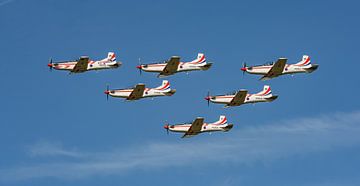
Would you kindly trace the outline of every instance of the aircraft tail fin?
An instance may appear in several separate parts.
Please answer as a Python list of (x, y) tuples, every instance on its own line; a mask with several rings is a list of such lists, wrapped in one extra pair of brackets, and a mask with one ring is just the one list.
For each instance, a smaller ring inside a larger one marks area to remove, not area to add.
[(294, 65), (299, 66), (306, 66), (310, 64), (311, 64), (310, 56), (306, 55), (303, 55), (302, 60)]
[(191, 62), (191, 63), (196, 64), (205, 63), (206, 62), (206, 58), (204, 54), (205, 53), (198, 53), (198, 54), (197, 58), (192, 61)]
[(271, 87), (268, 85), (264, 85), (263, 90), (256, 94), (257, 95), (261, 96), (265, 96), (272, 95)]
[(219, 118), (219, 120), (214, 123), (211, 124), (220, 125), (227, 124), (227, 119), (225, 115), (221, 115)]
[(101, 61), (112, 62), (116, 62), (116, 54), (113, 52), (108, 52), (108, 54), (106, 58)]
[(170, 86), (170, 82), (167, 80), (163, 80), (162, 83), (162, 85), (158, 87), (154, 88), (157, 90), (161, 90), (163, 91), (167, 90), (171, 90)]

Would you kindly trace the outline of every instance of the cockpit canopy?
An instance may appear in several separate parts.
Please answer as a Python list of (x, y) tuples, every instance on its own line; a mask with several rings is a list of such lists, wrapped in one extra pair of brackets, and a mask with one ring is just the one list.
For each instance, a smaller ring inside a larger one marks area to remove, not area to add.
[(239, 91), (232, 91), (227, 93), (225, 94), (227, 95), (234, 95)]
[(157, 61), (149, 63), (147, 64), (161, 64), (166, 63), (169, 61), (167, 60), (158, 60), (160, 61), (155, 62)]
[(273, 65), (275, 63), (273, 61), (269, 61), (263, 64), (264, 65)]

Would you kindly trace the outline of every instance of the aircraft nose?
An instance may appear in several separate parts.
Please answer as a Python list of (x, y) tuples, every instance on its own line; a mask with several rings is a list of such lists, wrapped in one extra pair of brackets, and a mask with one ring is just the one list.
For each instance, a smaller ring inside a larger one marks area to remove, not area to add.
[(142, 66), (140, 65), (135, 68), (142, 69)]
[(240, 69), (243, 71), (246, 71), (247, 69), (248, 68), (244, 67)]
[(108, 90), (104, 91), (104, 94), (109, 94), (110, 92), (111, 91)]
[(164, 129), (169, 129), (169, 125), (167, 124), (165, 124), (164, 127)]
[(52, 64), (50, 63), (46, 66), (51, 67), (52, 67)]
[(212, 97), (208, 96), (204, 98), (204, 99), (209, 101), (211, 98)]

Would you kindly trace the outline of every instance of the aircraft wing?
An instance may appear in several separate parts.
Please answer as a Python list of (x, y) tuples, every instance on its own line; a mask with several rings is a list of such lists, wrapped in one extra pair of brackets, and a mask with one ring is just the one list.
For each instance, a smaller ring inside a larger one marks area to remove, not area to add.
[(287, 60), (286, 58), (279, 58), (277, 61), (272, 67), (267, 74), (263, 76), (260, 80), (267, 80), (278, 76), (282, 74), (283, 71), (286, 64)]
[(74, 67), (71, 71), (72, 73), (76, 73), (85, 72), (87, 69), (88, 65), (89, 57), (80, 57), (80, 58)]
[(175, 56), (171, 57), (169, 61), (168, 60), (167, 64), (163, 70), (159, 75), (160, 76), (165, 76), (173, 74), (177, 71), (180, 61), (180, 57), (178, 56)]
[(238, 106), (244, 103), (245, 99), (247, 95), (247, 90), (240, 90), (240, 92), (239, 90), (229, 104), (225, 105), (228, 106)]
[(135, 100), (140, 99), (143, 95), (145, 89), (145, 85), (143, 84), (140, 84), (136, 85), (136, 86), (131, 93), (128, 98), (125, 99), (129, 100)]
[(196, 118), (189, 129), (182, 137), (183, 138), (188, 137), (186, 138), (194, 136), (200, 133), (204, 122), (204, 118)]

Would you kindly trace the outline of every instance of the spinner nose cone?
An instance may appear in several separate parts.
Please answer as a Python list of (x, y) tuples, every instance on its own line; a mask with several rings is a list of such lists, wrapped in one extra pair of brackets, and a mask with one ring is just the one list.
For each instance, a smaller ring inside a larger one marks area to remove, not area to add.
[(241, 70), (245, 72), (246, 70), (247, 72), (247, 68), (245, 67), (241, 68)]
[(49, 67), (51, 67), (54, 66), (50, 63), (46, 65)]
[(143, 66), (139, 65), (137, 66), (136, 67), (136, 68), (141, 69), (143, 68), (141, 67)]
[(110, 92), (111, 91), (108, 90), (104, 91), (104, 94), (109, 94)]
[(164, 129), (169, 129), (169, 125), (167, 124), (165, 124), (164, 127)]
[(205, 100), (209, 101), (211, 98), (212, 97), (208, 96), (204, 98)]

